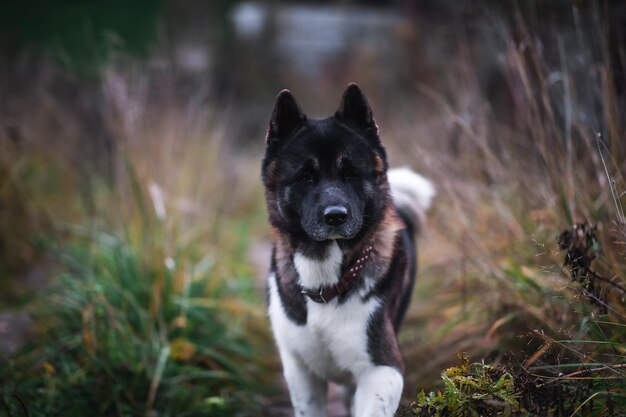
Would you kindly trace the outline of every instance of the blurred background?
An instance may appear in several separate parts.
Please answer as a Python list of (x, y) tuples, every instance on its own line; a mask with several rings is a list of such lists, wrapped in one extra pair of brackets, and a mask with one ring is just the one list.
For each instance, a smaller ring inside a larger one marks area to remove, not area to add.
[[(482, 415), (501, 415), (505, 402), (519, 415), (625, 415), (626, 327), (626, 197), (626, 3), (615, 1), (462, 1), (438, 0), (269, 2), (144, 0), (132, 2), (116, 0), (5, 0), (0, 6), (0, 415), (204, 416), (291, 415), (265, 313), (265, 277), (271, 248), (260, 176), (265, 131), (277, 91), (289, 87), (311, 118), (333, 115), (347, 82), (358, 82), (368, 96), (392, 165), (407, 165), (434, 181), (438, 194), (419, 244), (420, 270), (412, 306), (400, 336), (407, 369), (403, 407), (407, 415), (451, 415), (449, 409), (412, 404), (418, 392), (442, 388), (441, 374), (464, 351), (471, 362), (488, 365), (514, 378), (514, 387), (493, 401), (467, 400)], [(338, 400), (332, 399), (331, 415), (348, 414)]]

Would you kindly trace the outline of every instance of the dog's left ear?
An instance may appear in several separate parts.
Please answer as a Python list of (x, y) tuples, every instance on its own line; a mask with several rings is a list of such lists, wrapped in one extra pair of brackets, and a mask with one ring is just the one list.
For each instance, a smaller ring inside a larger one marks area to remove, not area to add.
[(378, 130), (378, 128), (373, 117), (372, 112), (365, 96), (359, 86), (355, 83), (350, 83), (347, 87), (343, 95), (339, 108), (335, 113), (335, 117), (341, 121), (346, 123), (366, 130), (371, 129)]

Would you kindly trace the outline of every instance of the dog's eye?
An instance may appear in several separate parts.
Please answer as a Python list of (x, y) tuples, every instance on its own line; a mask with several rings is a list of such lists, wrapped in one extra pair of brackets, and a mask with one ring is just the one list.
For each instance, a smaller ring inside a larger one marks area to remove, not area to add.
[(299, 181), (306, 183), (310, 183), (313, 181), (313, 177), (311, 173), (309, 172), (305, 172), (301, 174), (299, 178)]
[(353, 179), (358, 177), (358, 175), (354, 168), (352, 166), (348, 165), (345, 165), (342, 170), (344, 178), (349, 179)]

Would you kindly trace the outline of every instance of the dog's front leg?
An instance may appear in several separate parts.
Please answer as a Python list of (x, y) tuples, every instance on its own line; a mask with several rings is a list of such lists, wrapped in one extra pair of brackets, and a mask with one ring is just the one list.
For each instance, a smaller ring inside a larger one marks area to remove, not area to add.
[(397, 409), (400, 401), (403, 388), (403, 378), (401, 374), (397, 369), (387, 366), (378, 366), (359, 378), (354, 400), (354, 405), (355, 417), (392, 417)]
[(312, 374), (301, 362), (298, 358), (286, 352), (282, 357), (285, 379), (288, 386), (295, 417), (325, 417), (327, 412), (327, 385), (325, 381)]

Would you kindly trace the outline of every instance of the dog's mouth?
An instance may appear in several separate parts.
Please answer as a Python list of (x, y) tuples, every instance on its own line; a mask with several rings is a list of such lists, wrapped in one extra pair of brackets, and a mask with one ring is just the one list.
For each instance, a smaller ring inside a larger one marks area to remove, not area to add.
[(333, 240), (341, 239), (345, 239), (345, 236), (338, 234), (331, 234), (328, 239)]
[(302, 224), (306, 233), (312, 240), (319, 241), (347, 239), (351, 239), (356, 236), (360, 229), (360, 224), (347, 224), (337, 227), (333, 227), (325, 225), (309, 225), (309, 226)]

